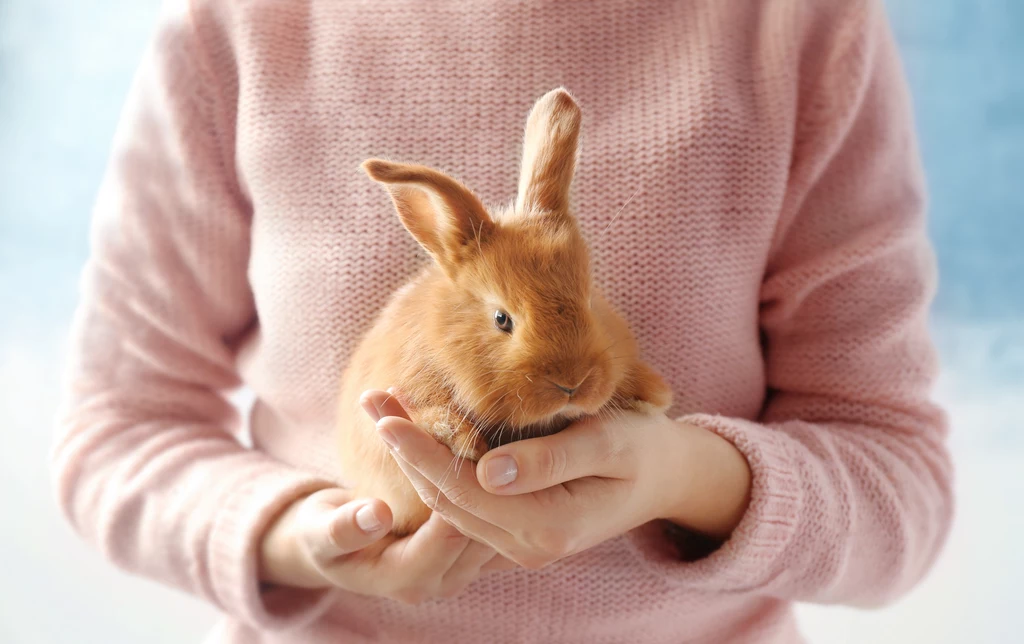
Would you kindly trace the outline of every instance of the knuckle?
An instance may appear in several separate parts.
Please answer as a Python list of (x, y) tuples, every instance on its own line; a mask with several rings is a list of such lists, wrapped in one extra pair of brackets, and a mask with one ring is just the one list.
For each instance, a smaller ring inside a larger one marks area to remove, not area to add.
[(447, 520), (451, 519), (451, 507), (446, 499), (435, 490), (426, 492), (421, 494), (421, 499), (428, 509), (442, 518)]
[(409, 465), (418, 470), (422, 468), (424, 464), (424, 459), (419, 455), (415, 453), (415, 450), (408, 450), (407, 452), (403, 452), (401, 458), (405, 460)]
[(573, 539), (565, 528), (553, 528), (549, 527), (541, 530), (531, 535), (528, 541), (534, 553), (549, 562), (560, 559), (572, 553), (573, 545)]
[(469, 489), (460, 485), (454, 485), (445, 492), (445, 496), (453, 506), (472, 513), (475, 508), (475, 503), (474, 498)]
[(540, 555), (531, 553), (516, 557), (515, 562), (525, 569), (532, 570), (539, 570), (545, 567), (551, 563), (551, 560)]
[(312, 507), (316, 506), (319, 502), (329, 502), (331, 498), (331, 494), (334, 490), (329, 488), (315, 491), (307, 496), (301, 503), (300, 512), (306, 513), (310, 511)]
[(619, 456), (623, 450), (623, 446), (620, 437), (613, 433), (607, 424), (601, 424), (599, 430), (594, 438), (596, 442), (596, 453), (603, 459), (610, 460)]
[(439, 501), (439, 496), (436, 490), (431, 490), (424, 487), (417, 487), (417, 492), (422, 502), (430, 509), (434, 511), (438, 511)]
[(560, 448), (546, 447), (537, 453), (536, 458), (536, 464), (538, 473), (544, 481), (560, 481), (567, 470), (568, 460), (564, 450)]
[(469, 538), (465, 536), (455, 527), (451, 525), (451, 533), (445, 534), (441, 540), (441, 544), (446, 550), (458, 553), (464, 550), (470, 542)]
[(319, 500), (311, 496), (298, 503), (294, 508), (293, 520), (299, 526), (306, 527), (316, 523), (318, 517), (322, 511), (318, 506)]
[(346, 525), (337, 522), (333, 522), (328, 525), (327, 536), (329, 544), (337, 548), (343, 548), (346, 544), (347, 538), (345, 531)]

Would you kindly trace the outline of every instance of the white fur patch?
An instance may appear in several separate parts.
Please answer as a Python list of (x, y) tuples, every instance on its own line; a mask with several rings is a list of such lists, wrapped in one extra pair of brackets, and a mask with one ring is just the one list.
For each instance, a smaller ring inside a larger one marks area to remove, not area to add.
[(438, 439), (448, 441), (455, 435), (455, 428), (447, 422), (441, 421), (436, 421), (433, 426), (433, 430)]
[(634, 400), (633, 405), (634, 409), (639, 413), (646, 415), (659, 415), (664, 410), (648, 402), (639, 400)]

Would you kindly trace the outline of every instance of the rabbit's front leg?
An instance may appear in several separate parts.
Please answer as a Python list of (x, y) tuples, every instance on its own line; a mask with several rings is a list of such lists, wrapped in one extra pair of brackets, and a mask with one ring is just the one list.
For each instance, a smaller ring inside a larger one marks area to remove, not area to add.
[(449, 407), (436, 406), (418, 409), (411, 413), (412, 420), (429, 433), (439, 442), (447, 446), (455, 457), (463, 458), (473, 461), (479, 460), (488, 449), (487, 441), (480, 431), (467, 419)]
[(654, 415), (664, 413), (672, 404), (672, 392), (658, 373), (644, 363), (638, 363), (631, 368), (615, 396), (615, 406), (626, 409), (630, 409), (646, 415)]

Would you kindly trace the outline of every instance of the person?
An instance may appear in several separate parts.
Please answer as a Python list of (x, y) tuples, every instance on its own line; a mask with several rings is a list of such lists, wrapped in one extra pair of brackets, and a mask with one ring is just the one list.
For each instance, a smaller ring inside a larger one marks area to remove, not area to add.
[[(224, 613), (210, 642), (800, 642), (793, 602), (878, 606), (904, 595), (922, 579), (942, 549), (953, 511), (946, 416), (929, 398), (937, 366), (926, 324), (937, 275), (925, 227), (925, 190), (905, 80), (881, 0), (738, 2), (483, 0), (476, 2), (169, 2), (131, 90), (97, 201), (52, 469), (58, 503), (76, 531), (116, 565), (208, 600)], [(364, 159), (383, 156), (450, 170), (491, 204), (513, 196), (523, 119), (535, 99), (559, 85), (568, 88), (583, 109), (582, 147), (573, 197), (574, 210), (592, 247), (594, 280), (633, 327), (644, 356), (673, 388), (674, 404), (666, 418), (628, 416), (502, 447), (453, 478), (441, 475), (450, 460), (383, 391), (369, 391), (363, 401), (401, 466), (436, 511), (422, 529), (397, 541), (388, 536), (392, 514), (381, 500), (354, 498), (337, 463), (337, 386), (348, 357), (389, 296), (428, 260), (397, 221), (386, 195), (357, 169)], [(254, 395), (244, 421), (232, 396), (243, 385)]]

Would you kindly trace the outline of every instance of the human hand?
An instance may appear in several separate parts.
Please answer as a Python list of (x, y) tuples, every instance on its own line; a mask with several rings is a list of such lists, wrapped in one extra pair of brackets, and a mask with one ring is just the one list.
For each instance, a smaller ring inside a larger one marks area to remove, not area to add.
[(393, 520), (390, 509), (380, 500), (355, 500), (347, 490), (335, 488), (318, 491), (291, 504), (270, 527), (261, 541), (259, 572), (261, 580), (269, 583), (305, 588), (338, 587), (359, 594), (386, 597), (409, 603), (416, 603), (433, 597), (450, 597), (458, 594), (484, 571), (512, 567), (511, 563), (496, 554), (492, 548), (469, 539), (435, 514), (414, 534), (398, 540), (388, 534)]
[(394, 396), (384, 392), (363, 394), (379, 409), (378, 430), (426, 504), (468, 536), (485, 543), (523, 567), (538, 568), (619, 535), (657, 518), (724, 540), (745, 512), (750, 488), (750, 470), (743, 455), (729, 442), (706, 430), (662, 417), (623, 412), (609, 418), (583, 420), (554, 435), (511, 443), (486, 453), (473, 471), (451, 471), (451, 453), (411, 422)]

